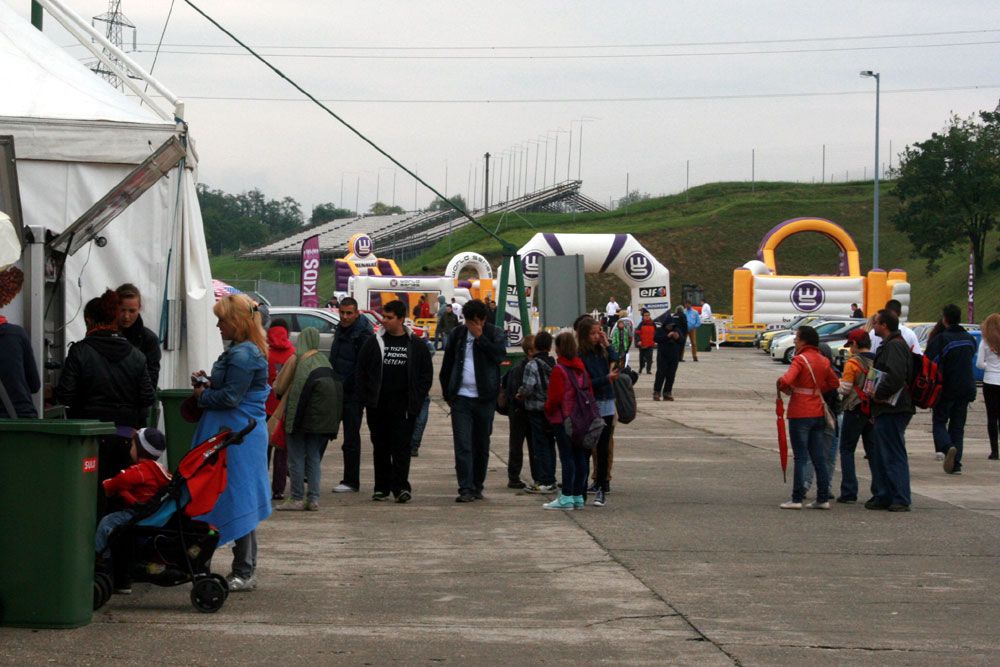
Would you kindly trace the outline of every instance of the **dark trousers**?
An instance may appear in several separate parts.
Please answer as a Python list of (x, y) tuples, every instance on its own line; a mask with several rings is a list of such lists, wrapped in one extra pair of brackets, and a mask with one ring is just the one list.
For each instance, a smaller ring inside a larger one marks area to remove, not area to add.
[(377, 409), (368, 409), (367, 421), (371, 436), (373, 447), (374, 479), (374, 492), (391, 493), (398, 496), (400, 492), (412, 490), (408, 480), (411, 457), (411, 442), (415, 418), (405, 416), (405, 406), (388, 406), (384, 407), (380, 405)]
[(648, 374), (652, 372), (653, 355), (655, 348), (649, 347), (651, 348), (640, 348), (639, 357), (639, 373), (642, 373), (644, 368)]
[(534, 455), (530, 435), (530, 427), (525, 410), (511, 406), (508, 417), (509, 425), (508, 472), (508, 478), (510, 482), (519, 481), (523, 466), (523, 457), (525, 440), (527, 444), (530, 470), (534, 471)]
[(273, 462), (272, 485), (272, 497), (283, 496), (286, 486), (288, 474), (287, 461), (287, 449), (268, 445), (268, 452), (269, 463)]
[(548, 421), (543, 411), (525, 411), (530, 427), (531, 450), (533, 457), (531, 461), (532, 467), (532, 477), (537, 484), (547, 486), (554, 485), (556, 481), (555, 476), (556, 448), (553, 427)]
[(654, 394), (658, 394), (662, 393), (668, 395), (672, 394), (672, 390), (679, 362), (676, 351), (671, 349), (659, 348), (657, 356), (657, 366), (654, 384)]
[(482, 491), (486, 477), (489, 455), (490, 438), (495, 410), (495, 401), (457, 396), (451, 405), (451, 419), (452, 423), (456, 474), (460, 494), (472, 494)]
[(987, 417), (987, 429), (992, 453), (997, 455), (998, 449), (998, 433), (1000, 433), (1000, 385), (987, 384), (985, 382), (982, 387)]
[[(843, 413), (843, 421), (840, 436), (840, 446), (842, 478), (840, 489), (841, 498), (858, 499), (859, 485), (856, 472), (855, 455), (858, 439), (862, 440), (864, 452), (871, 466), (871, 451), (874, 445), (874, 427), (869, 417), (857, 410), (852, 410)], [(874, 496), (874, 486), (872, 482), (871, 491)]]
[(605, 491), (609, 491), (610, 447), (610, 443), (614, 430), (614, 415), (603, 417), (605, 425), (594, 451), (595, 483), (599, 488)]
[(875, 490), (874, 500), (884, 505), (896, 504), (909, 506), (911, 504), (910, 481), (907, 452), (905, 446), (905, 430), (912, 416), (908, 413), (881, 414), (876, 417), (874, 427), (875, 439), (870, 458), (870, 462)]
[(932, 429), (935, 448), (937, 452), (946, 453), (950, 447), (954, 446), (958, 452), (955, 458), (954, 470), (960, 470), (963, 450), (965, 424), (967, 420), (968, 401), (954, 399), (950, 400), (941, 399), (933, 408)]
[(562, 424), (554, 426), (562, 472), (562, 488), (561, 492), (563, 496), (582, 496), (586, 495), (587, 480), (589, 469), (590, 451), (573, 445)]
[(356, 489), (360, 489), (361, 441), (360, 434), (364, 408), (357, 395), (352, 394), (345, 394), (342, 409), (342, 425), (343, 441), (342, 448), (344, 459), (344, 474), (341, 483)]
[[(130, 440), (117, 435), (98, 436), (98, 467), (96, 500), (97, 504), (97, 512), (96, 516), (98, 523), (104, 515), (124, 508), (124, 504), (117, 498), (109, 499), (103, 490), (103, 482), (115, 476), (123, 470), (133, 465), (130, 454)], [(170, 462), (172, 466), (175, 462)]]

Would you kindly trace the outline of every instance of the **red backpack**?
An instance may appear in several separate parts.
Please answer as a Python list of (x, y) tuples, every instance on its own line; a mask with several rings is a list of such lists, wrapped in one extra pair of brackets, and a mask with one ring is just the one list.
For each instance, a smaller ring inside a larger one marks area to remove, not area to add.
[(942, 386), (943, 378), (937, 363), (926, 355), (911, 352), (911, 366), (907, 386), (913, 405), (918, 408), (925, 409), (933, 408), (938, 401), (943, 388)]

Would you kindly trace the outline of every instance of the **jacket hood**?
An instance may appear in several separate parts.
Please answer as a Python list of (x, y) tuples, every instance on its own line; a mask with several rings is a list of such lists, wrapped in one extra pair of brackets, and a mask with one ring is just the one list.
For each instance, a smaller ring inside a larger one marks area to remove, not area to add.
[(317, 328), (313, 327), (307, 327), (300, 332), (296, 344), (296, 355), (300, 357), (311, 350), (317, 350), (319, 346), (319, 332)]
[(439, 295), (437, 299), (437, 300), (441, 307), (444, 307), (446, 304), (446, 300), (444, 296), (443, 295)]
[(129, 355), (133, 349), (131, 343), (120, 335), (102, 332), (95, 334), (89, 335), (83, 340), (89, 345), (94, 348), (97, 352), (110, 361), (115, 362), (121, 361)]
[(268, 348), (281, 351), (294, 349), (288, 337), (288, 333), (287, 329), (281, 326), (272, 326), (267, 333)]
[(557, 362), (566, 366), (572, 368), (581, 372), (585, 372), (585, 367), (583, 361), (579, 356), (569, 359), (559, 356)]

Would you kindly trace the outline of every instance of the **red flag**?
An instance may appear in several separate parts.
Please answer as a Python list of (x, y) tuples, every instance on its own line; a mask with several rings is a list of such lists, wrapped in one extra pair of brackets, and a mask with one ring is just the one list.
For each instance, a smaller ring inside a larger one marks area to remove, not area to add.
[(320, 261), (319, 235), (313, 235), (303, 241), (301, 251), (300, 298), (300, 307), (319, 307), (318, 285)]

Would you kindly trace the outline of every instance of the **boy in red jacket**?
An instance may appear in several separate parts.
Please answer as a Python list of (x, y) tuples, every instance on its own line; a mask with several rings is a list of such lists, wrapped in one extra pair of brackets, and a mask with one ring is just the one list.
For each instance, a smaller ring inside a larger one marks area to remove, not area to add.
[(108, 514), (101, 519), (95, 535), (95, 550), (98, 555), (105, 558), (110, 556), (108, 545), (109, 538), (115, 529), (130, 522), (137, 514), (133, 506), (147, 502), (169, 483), (170, 475), (158, 461), (165, 448), (165, 437), (157, 428), (144, 428), (137, 431), (132, 437), (130, 455), (135, 464), (103, 482), (104, 493), (109, 497), (117, 495), (130, 506), (126, 509)]

